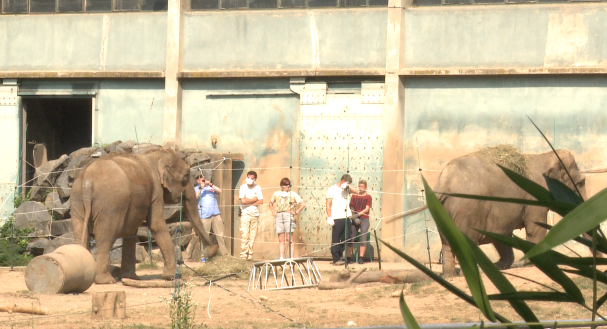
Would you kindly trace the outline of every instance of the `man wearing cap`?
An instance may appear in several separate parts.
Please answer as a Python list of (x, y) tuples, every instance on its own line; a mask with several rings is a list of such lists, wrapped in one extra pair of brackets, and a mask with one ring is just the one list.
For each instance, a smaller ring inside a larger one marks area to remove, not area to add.
[(333, 226), (332, 231), (331, 252), (333, 265), (341, 265), (345, 263), (340, 259), (345, 249), (343, 241), (350, 237), (349, 236), (350, 219), (352, 215), (348, 202), (348, 195), (352, 193), (358, 193), (358, 189), (351, 185), (352, 179), (349, 174), (344, 174), (338, 183), (329, 188), (326, 198), (326, 207), (327, 221), (329, 225)]
[(195, 188), (196, 196), (198, 200), (199, 213), (201, 218), (204, 230), (210, 235), (212, 230), (219, 245), (219, 255), (224, 255), (228, 254), (224, 238), (224, 225), (220, 215), (220, 213), (216, 196), (221, 194), (221, 189), (211, 183), (211, 181), (206, 180), (201, 171), (196, 174), (196, 181), (198, 184)]

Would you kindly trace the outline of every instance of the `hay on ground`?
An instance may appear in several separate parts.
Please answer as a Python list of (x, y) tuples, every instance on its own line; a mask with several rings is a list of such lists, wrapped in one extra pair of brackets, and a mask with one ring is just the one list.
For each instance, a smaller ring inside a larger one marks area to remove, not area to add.
[(529, 173), (525, 156), (515, 146), (506, 144), (502, 144), (498, 145), (486, 147), (475, 153), (480, 157), (491, 161), (498, 164), (526, 177), (529, 177)]
[(209, 279), (216, 278), (226, 275), (243, 271), (245, 271), (236, 276), (245, 279), (249, 277), (249, 274), (252, 263), (230, 255), (226, 255), (213, 258), (198, 266), (192, 268), (198, 273), (196, 273), (186, 267), (184, 270), (184, 275), (189, 276), (198, 276), (200, 275), (209, 277)]

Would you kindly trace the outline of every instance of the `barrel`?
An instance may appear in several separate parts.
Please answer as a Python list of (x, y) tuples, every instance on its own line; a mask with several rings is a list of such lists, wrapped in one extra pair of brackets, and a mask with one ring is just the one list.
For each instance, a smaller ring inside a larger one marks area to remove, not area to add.
[(30, 261), (26, 268), (25, 275), (25, 281), (29, 290), (35, 293), (47, 294), (70, 293), (80, 293), (85, 291), (93, 284), (95, 276), (95, 260), (89, 251), (82, 246), (73, 244), (59, 247), (54, 252), (36, 257)]

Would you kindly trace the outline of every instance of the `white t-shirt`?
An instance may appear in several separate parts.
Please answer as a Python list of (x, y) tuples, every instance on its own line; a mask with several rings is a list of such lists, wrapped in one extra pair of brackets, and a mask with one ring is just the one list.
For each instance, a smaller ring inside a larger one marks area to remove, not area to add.
[(339, 219), (349, 217), (351, 217), (351, 211), (347, 200), (348, 192), (337, 185), (334, 185), (329, 188), (326, 198), (328, 199), (332, 199), (331, 214), (332, 219)]
[[(250, 199), (254, 197), (258, 197), (258, 200), (263, 200), (262, 190), (259, 185), (255, 184), (251, 187), (246, 183), (240, 186), (239, 199), (246, 198)], [(257, 205), (241, 205), (242, 213), (252, 216), (259, 216), (259, 211)]]

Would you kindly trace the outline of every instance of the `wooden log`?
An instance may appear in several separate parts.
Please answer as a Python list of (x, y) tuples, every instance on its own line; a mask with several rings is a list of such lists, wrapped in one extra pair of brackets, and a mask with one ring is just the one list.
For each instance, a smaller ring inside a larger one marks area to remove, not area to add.
[(21, 313), (37, 315), (48, 315), (49, 311), (46, 309), (42, 308), (38, 306), (20, 306), (16, 304), (1, 304), (0, 307), (0, 312), (17, 313)]
[(173, 281), (159, 280), (142, 280), (144, 281), (130, 279), (126, 278), (122, 278), (124, 279), (121, 279), (123, 285), (135, 287), (140, 288), (172, 288), (176, 285)]
[[(363, 274), (352, 282), (358, 284), (371, 282), (394, 283), (413, 283), (425, 281), (429, 279), (423, 272), (415, 269), (411, 269), (407, 270), (388, 270), (370, 271)], [(350, 272), (346, 270), (341, 272), (333, 274), (330, 279), (331, 282), (344, 282), (350, 279)]]
[(126, 293), (123, 291), (117, 291), (113, 292), (105, 292), (93, 293), (92, 300), (92, 319), (106, 319), (111, 318), (118, 319), (122, 319), (126, 318)]
[(352, 287), (354, 280), (355, 280), (362, 274), (367, 270), (367, 268), (363, 268), (363, 269), (356, 273), (347, 280), (349, 281), (341, 282), (331, 282), (323, 281), (319, 282), (318, 287), (319, 290), (325, 290), (342, 289), (350, 287)]

